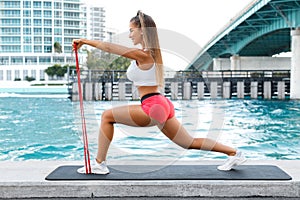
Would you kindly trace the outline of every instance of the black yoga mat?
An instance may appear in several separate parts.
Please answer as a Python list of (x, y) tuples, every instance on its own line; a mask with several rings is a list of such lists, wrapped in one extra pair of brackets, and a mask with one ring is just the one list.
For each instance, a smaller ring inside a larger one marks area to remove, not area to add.
[(46, 180), (62, 181), (66, 180), (70, 181), (71, 180), (291, 180), (292, 178), (282, 170), (276, 166), (270, 165), (241, 165), (230, 171), (218, 171), (216, 165), (181, 165), (159, 166), (131, 165), (121, 166), (109, 166), (110, 173), (106, 175), (88, 174), (81, 174), (77, 173), (77, 169), (83, 166), (61, 166), (57, 168), (46, 177)]

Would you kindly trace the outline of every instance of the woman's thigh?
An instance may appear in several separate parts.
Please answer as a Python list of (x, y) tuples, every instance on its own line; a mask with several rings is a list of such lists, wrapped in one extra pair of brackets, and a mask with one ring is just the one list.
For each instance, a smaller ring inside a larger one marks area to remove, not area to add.
[(118, 123), (130, 126), (141, 127), (153, 126), (156, 125), (154, 121), (142, 110), (141, 105), (123, 105), (125, 106), (120, 106), (107, 110), (103, 113), (104, 117), (104, 118), (108, 117), (110, 122)]
[(174, 117), (166, 121), (166, 123), (161, 126), (163, 127), (159, 127), (164, 134), (171, 140), (175, 143), (184, 148), (189, 148), (192, 144), (194, 140), (194, 138), (193, 138), (176, 118), (177, 117)]

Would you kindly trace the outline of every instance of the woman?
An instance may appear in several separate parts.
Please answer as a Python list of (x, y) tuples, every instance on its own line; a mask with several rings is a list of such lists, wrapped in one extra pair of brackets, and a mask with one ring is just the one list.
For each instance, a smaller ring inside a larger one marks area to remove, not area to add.
[[(134, 45), (140, 44), (142, 48), (130, 48), (115, 44), (100, 41), (96, 41), (84, 39), (77, 39), (73, 41), (73, 45), (77, 45), (78, 50), (83, 45), (89, 45), (107, 52), (123, 56), (133, 60), (127, 71), (127, 76), (134, 84), (137, 88), (141, 99), (141, 105), (127, 105), (110, 109), (103, 112), (101, 120), (101, 124), (98, 142), (98, 150), (95, 163), (91, 168), (92, 173), (99, 174), (108, 174), (109, 170), (106, 165), (106, 157), (109, 146), (113, 138), (114, 130), (114, 124), (119, 123), (130, 126), (146, 127), (153, 126), (157, 126), (173, 142), (186, 149), (194, 149), (209, 150), (226, 154), (230, 157), (224, 164), (218, 167), (219, 170), (230, 170), (233, 166), (241, 164), (246, 160), (242, 153), (233, 148), (229, 147), (207, 138), (192, 138), (182, 126), (178, 120), (174, 116), (174, 105), (158, 91), (164, 86), (163, 69), (163, 63), (158, 38), (156, 24), (150, 16), (138, 11), (137, 15), (130, 20), (129, 27), (130, 33), (129, 37), (132, 41)], [(85, 173), (85, 167), (78, 169), (78, 173)]]

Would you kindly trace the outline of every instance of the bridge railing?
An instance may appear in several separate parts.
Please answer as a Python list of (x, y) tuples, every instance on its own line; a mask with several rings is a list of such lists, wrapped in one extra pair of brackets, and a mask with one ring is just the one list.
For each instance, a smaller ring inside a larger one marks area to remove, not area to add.
[[(202, 82), (221, 79), (227, 80), (231, 79), (232, 80), (248, 79), (259, 80), (269, 80), (270, 78), (278, 80), (283, 79), (290, 79), (290, 70), (234, 70), (236, 71), (228, 70), (220, 70), (218, 71), (182, 71), (172, 72), (172, 74), (176, 74), (172, 77), (166, 77), (166, 80), (171, 81), (181, 82), (188, 81), (202, 81)], [(111, 71), (105, 70), (81, 70), (81, 78), (83, 82), (110, 82), (127, 81), (126, 71), (122, 70), (109, 70)], [(72, 70), (68, 81), (71, 82), (77, 81), (76, 71)]]

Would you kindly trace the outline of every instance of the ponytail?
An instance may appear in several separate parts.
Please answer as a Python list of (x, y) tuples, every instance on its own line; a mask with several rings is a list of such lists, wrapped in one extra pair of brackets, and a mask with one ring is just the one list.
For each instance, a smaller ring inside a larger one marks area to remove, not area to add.
[(146, 49), (150, 50), (151, 55), (153, 58), (156, 65), (156, 80), (158, 85), (162, 88), (164, 87), (164, 75), (163, 62), (160, 48), (157, 30), (156, 25), (154, 21), (150, 16), (145, 14), (140, 11), (138, 11), (136, 16), (129, 21), (135, 23), (138, 27), (142, 29), (145, 46)]

